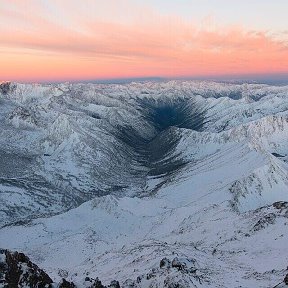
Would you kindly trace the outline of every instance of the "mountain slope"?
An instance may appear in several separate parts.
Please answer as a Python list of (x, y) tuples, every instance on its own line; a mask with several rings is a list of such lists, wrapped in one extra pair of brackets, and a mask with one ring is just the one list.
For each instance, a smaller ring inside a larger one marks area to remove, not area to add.
[(60, 281), (64, 270), (67, 279), (80, 287), (85, 287), (85, 277), (100, 278), (106, 285), (115, 279), (124, 287), (272, 287), (284, 278), (287, 265), (288, 181), (287, 147), (288, 133), (288, 88), (256, 84), (233, 84), (185, 81), (172, 81), (156, 83), (134, 83), (121, 85), (67, 84), (44, 85), (10, 84), (1, 90), (0, 135), (0, 190), (1, 224), (0, 247), (24, 252), (56, 282)]

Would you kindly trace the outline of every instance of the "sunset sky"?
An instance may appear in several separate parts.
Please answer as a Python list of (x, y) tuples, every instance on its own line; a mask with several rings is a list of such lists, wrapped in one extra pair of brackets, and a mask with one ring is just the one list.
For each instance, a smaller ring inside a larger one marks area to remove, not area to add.
[(282, 0), (151, 0), (0, 0), (0, 80), (9, 80), (26, 82), (47, 81), (73, 81), (122, 78), (147, 77), (165, 77), (169, 78), (194, 77), (234, 76), (243, 75), (288, 74), (288, 0)]

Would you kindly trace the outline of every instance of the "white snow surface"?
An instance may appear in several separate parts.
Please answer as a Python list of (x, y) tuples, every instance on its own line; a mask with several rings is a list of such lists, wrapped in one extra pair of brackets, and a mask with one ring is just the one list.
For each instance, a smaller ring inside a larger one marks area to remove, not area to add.
[[(124, 85), (80, 84), (66, 84), (37, 85), (11, 83), (11, 91), (0, 96), (0, 222), (0, 247), (23, 252), (57, 282), (63, 270), (68, 272), (67, 280), (72, 281), (80, 287), (85, 287), (85, 277), (98, 278), (106, 285), (117, 279), (122, 287), (273, 287), (287, 275), (288, 255), (288, 86), (272, 86), (261, 84), (235, 84), (195, 81), (170, 81), (166, 82), (129, 83)], [(178, 107), (175, 124), (160, 130), (159, 124), (165, 116), (155, 112), (163, 108)], [(166, 258), (171, 261), (177, 257), (187, 269), (159, 268), (161, 259)], [(192, 109), (194, 114), (187, 120), (176, 121)], [(128, 140), (120, 132), (129, 130)], [(136, 137), (145, 141), (139, 146)], [(202, 118), (200, 127), (194, 123)], [(177, 282), (181, 286), (171, 286)]]

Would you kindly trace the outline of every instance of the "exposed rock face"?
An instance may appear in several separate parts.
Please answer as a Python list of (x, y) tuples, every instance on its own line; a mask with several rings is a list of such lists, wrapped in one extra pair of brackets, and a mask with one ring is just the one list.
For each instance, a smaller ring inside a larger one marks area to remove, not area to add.
[(127, 288), (146, 287), (157, 287), (176, 288), (199, 287), (197, 286), (203, 282), (201, 281), (209, 281), (204, 276), (200, 267), (196, 260), (192, 258), (182, 258), (176, 257), (171, 260), (165, 257), (160, 262), (159, 268), (153, 268), (149, 273), (141, 275), (137, 277), (136, 281), (129, 279), (123, 283), (123, 287)]
[(86, 287), (91, 288), (120, 288), (120, 286), (119, 282), (114, 280), (112, 281), (111, 282), (109, 286), (108, 284), (108, 287), (103, 285), (101, 281), (97, 278), (95, 279), (89, 278), (91, 277), (86, 277), (85, 280), (85, 282), (89, 282), (92, 284), (88, 286), (86, 284)]
[(112, 281), (108, 287), (111, 288), (120, 288), (120, 286), (119, 282), (114, 280), (115, 281)]
[(284, 201), (277, 201), (279, 202), (275, 202), (273, 205), (273, 207), (280, 210), (287, 209), (288, 207), (288, 202)]
[(177, 257), (172, 260), (172, 268), (177, 268), (179, 270), (187, 270), (187, 272), (195, 272), (197, 269), (198, 265), (196, 260), (195, 259), (191, 259), (179, 258)]
[[(31, 262), (29, 258), (23, 253), (16, 252), (12, 252), (8, 250), (0, 249), (0, 287), (7, 288), (32, 287), (30, 288), (53, 288), (53, 281), (48, 275), (35, 264)], [(101, 281), (97, 278), (93, 279), (86, 277), (85, 281), (86, 283), (85, 287), (90, 288), (120, 288), (120, 285), (118, 281), (111, 281), (110, 285), (106, 286), (102, 285)], [(67, 281), (67, 280), (63, 278), (56, 286), (59, 288), (77, 288), (77, 286), (72, 282)]]
[(287, 274), (284, 279), (284, 282), (287, 286), (288, 284), (288, 274)]
[(9, 114), (8, 118), (9, 120), (9, 121), (13, 123), (15, 127), (24, 126), (30, 126), (32, 127), (37, 126), (37, 121), (35, 118), (28, 109), (27, 109), (20, 106), (16, 108)]
[(24, 120), (28, 119), (30, 116), (31, 118), (31, 116), (30, 112), (26, 109), (22, 107), (17, 107), (11, 114), (10, 112), (9, 118), (10, 120), (17, 116), (23, 119)]
[(63, 278), (59, 284), (58, 287), (61, 288), (76, 288), (75, 284), (73, 282), (69, 282)]
[(8, 94), (10, 90), (11, 91), (12, 90), (14, 86), (10, 83), (12, 82), (5, 82), (1, 83), (0, 81), (0, 93), (4, 95)]
[(279, 218), (288, 218), (288, 202), (284, 201), (278, 201), (270, 205), (268, 205), (255, 210), (254, 215), (257, 215), (257, 221), (254, 225), (251, 230), (251, 232), (257, 232), (264, 229), (269, 226), (275, 224), (276, 220)]
[(259, 231), (259, 230), (264, 228), (268, 225), (270, 224), (274, 224), (275, 223), (276, 215), (274, 213), (270, 213), (264, 216), (260, 219), (259, 220), (255, 225), (254, 228), (255, 231)]
[(44, 288), (52, 287), (51, 285), (53, 281), (47, 274), (36, 265), (31, 262), (29, 258), (22, 253), (14, 252), (7, 250), (0, 250), (0, 284), (3, 284), (3, 287), (15, 288), (18, 287), (33, 287)]
[(93, 284), (91, 284), (93, 285), (89, 287), (93, 288), (106, 288), (106, 286), (102, 285), (101, 281), (97, 278)]
[(160, 268), (165, 269), (171, 268), (171, 261), (167, 258), (163, 258), (160, 262)]

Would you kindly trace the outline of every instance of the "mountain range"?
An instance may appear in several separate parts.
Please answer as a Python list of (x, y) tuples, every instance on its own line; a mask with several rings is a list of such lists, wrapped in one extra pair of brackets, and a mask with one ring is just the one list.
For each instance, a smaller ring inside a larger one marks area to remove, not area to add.
[[(288, 145), (288, 87), (253, 83), (224, 83), (205, 81), (151, 81), (116, 84), (63, 83), (57, 84), (25, 84), (4, 82), (0, 86), (0, 242), (2, 267), (11, 257), (37, 266), (31, 273), (43, 269), (53, 284), (64, 280), (78, 287), (88, 287), (96, 279), (100, 279), (104, 285), (141, 288), (156, 287), (179, 288), (192, 287), (285, 287), (283, 280), (288, 273)], [(20, 255), (8, 251), (17, 251), (28, 256), (28, 260)]]

